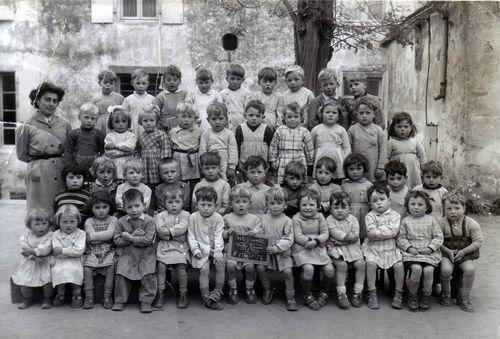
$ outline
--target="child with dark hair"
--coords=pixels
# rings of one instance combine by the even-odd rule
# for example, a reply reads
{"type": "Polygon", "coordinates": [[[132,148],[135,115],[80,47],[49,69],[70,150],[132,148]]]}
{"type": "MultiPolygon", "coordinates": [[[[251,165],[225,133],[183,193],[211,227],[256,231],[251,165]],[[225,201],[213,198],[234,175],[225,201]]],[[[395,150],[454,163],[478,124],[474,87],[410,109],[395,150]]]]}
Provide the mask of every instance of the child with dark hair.
{"type": "MultiPolygon", "coordinates": [[[[367,76],[363,73],[358,72],[352,73],[347,77],[347,85],[354,98],[355,99],[350,100],[346,106],[349,111],[350,125],[356,124],[358,122],[358,118],[356,114],[356,107],[361,99],[367,99],[371,101],[379,102],[379,98],[366,92],[367,86],[367,76]]],[[[382,129],[386,129],[386,122],[385,120],[379,104],[378,105],[374,112],[374,123],[381,127],[382,129]]]]}
{"type": "Polygon", "coordinates": [[[268,169],[267,163],[261,156],[251,155],[245,163],[245,173],[248,180],[238,186],[246,188],[251,192],[252,196],[250,204],[249,212],[256,215],[261,216],[266,213],[266,205],[265,200],[266,192],[271,188],[265,182],[268,169]]]}
{"type": "Polygon", "coordinates": [[[158,212],[166,211],[166,194],[171,191],[178,190],[182,191],[183,202],[182,209],[189,211],[190,209],[190,200],[191,193],[189,184],[186,183],[180,180],[180,168],[179,161],[172,157],[168,157],[160,160],[159,167],[159,174],[163,182],[155,188],[155,195],[157,204],[156,208],[158,212]]]}
{"type": "Polygon", "coordinates": [[[154,100],[153,96],[147,93],[147,91],[149,84],[149,75],[145,70],[137,69],[132,72],[131,76],[132,80],[132,85],[134,89],[133,93],[125,98],[122,104],[125,110],[129,113],[131,120],[131,126],[132,130],[136,136],[143,132],[143,128],[139,124],[138,118],[140,113],[142,109],[152,104],[154,100]]]}
{"type": "Polygon", "coordinates": [[[78,165],[77,164],[65,166],[61,175],[64,180],[66,188],[55,197],[54,202],[54,212],[64,205],[69,204],[75,205],[79,212],[83,223],[90,215],[89,204],[91,199],[90,194],[84,184],[85,180],[88,178],[89,174],[88,170],[78,165]]]}
{"type": "Polygon", "coordinates": [[[411,190],[423,191],[428,194],[431,202],[432,208],[432,215],[439,219],[443,216],[443,202],[442,204],[443,196],[449,191],[441,185],[443,174],[443,169],[440,163],[433,160],[431,160],[422,165],[422,178],[423,184],[416,186],[411,190]]]}
{"type": "Polygon", "coordinates": [[[407,184],[406,186],[407,174],[407,170],[405,164],[398,160],[390,160],[385,167],[386,178],[387,184],[390,190],[391,204],[391,209],[395,210],[400,214],[402,218],[407,215],[407,210],[405,206],[405,199],[409,191],[407,184]]]}
{"type": "Polygon", "coordinates": [[[95,181],[89,184],[89,192],[92,194],[99,191],[103,191],[109,194],[113,201],[115,200],[117,187],[119,185],[117,181],[115,181],[116,173],[116,166],[112,159],[105,156],[100,156],[94,160],[93,164],[90,170],[91,174],[95,177],[95,181]]]}
{"type": "Polygon", "coordinates": [[[110,114],[107,107],[120,105],[124,102],[124,97],[120,94],[114,91],[117,78],[117,76],[115,72],[108,70],[104,70],[99,73],[97,78],[101,91],[92,98],[91,102],[98,107],[98,116],[96,125],[96,129],[101,130],[105,135],[109,132],[108,125],[108,121],[110,114]]]}
{"type": "Polygon", "coordinates": [[[226,79],[228,83],[228,88],[224,89],[220,92],[223,102],[227,106],[228,112],[228,127],[233,133],[237,127],[244,123],[244,111],[246,102],[251,93],[249,90],[241,86],[245,79],[245,69],[239,64],[230,64],[226,72],[226,79]]]}
{"type": "Polygon", "coordinates": [[[334,173],[336,172],[337,166],[334,160],[328,157],[322,157],[317,161],[316,165],[315,174],[316,180],[309,188],[317,191],[320,195],[321,203],[318,210],[323,213],[325,217],[329,214],[330,210],[330,197],[333,193],[341,190],[340,186],[334,183],[334,173]]]}
{"type": "Polygon", "coordinates": [[[306,188],[306,170],[305,166],[301,163],[296,161],[292,161],[287,164],[285,168],[284,179],[282,186],[283,190],[287,193],[288,200],[287,201],[287,205],[284,212],[289,218],[293,218],[299,211],[298,198],[301,191],[306,188]]]}
{"type": "Polygon", "coordinates": [[[283,120],[285,107],[282,95],[273,91],[277,83],[278,76],[275,70],[269,67],[265,67],[258,72],[258,83],[260,87],[260,91],[254,92],[247,100],[259,100],[265,105],[264,119],[264,123],[274,129],[284,123],[283,120]]]}
{"type": "Polygon", "coordinates": [[[144,176],[144,165],[139,159],[135,158],[131,158],[126,161],[123,167],[125,182],[118,186],[115,198],[116,206],[120,211],[123,211],[124,205],[123,196],[125,192],[131,189],[137,189],[142,193],[144,202],[147,210],[149,207],[151,202],[152,190],[145,184],[141,182],[144,176]]]}

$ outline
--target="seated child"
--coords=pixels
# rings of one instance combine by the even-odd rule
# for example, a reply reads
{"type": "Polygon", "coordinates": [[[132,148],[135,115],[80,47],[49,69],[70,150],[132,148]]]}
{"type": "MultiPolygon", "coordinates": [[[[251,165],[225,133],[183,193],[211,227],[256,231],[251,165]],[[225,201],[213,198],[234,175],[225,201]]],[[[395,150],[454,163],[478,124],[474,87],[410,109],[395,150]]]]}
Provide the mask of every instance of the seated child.
{"type": "Polygon", "coordinates": [[[305,166],[301,163],[296,161],[291,161],[286,165],[285,170],[284,180],[282,186],[283,190],[287,193],[287,205],[284,212],[289,218],[293,218],[299,211],[298,198],[301,191],[307,187],[306,180],[306,170],[305,166]]]}
{"type": "Polygon", "coordinates": [[[431,160],[422,165],[422,185],[415,186],[412,190],[418,190],[423,191],[429,195],[432,207],[432,215],[439,219],[443,216],[443,203],[442,203],[444,195],[449,191],[441,185],[443,174],[443,169],[440,163],[433,160],[431,160]]]}
{"type": "Polygon", "coordinates": [[[471,302],[471,292],[475,275],[474,260],[479,258],[479,250],[483,243],[483,237],[480,226],[475,220],[470,217],[464,215],[466,206],[466,199],[462,194],[455,192],[451,192],[444,195],[443,200],[445,216],[439,220],[440,225],[444,235],[444,242],[441,248],[443,256],[440,267],[440,277],[442,286],[442,290],[440,304],[446,306],[451,306],[451,287],[450,283],[454,269],[460,269],[463,275],[458,297],[457,302],[465,312],[473,312],[473,306],[471,302]]]}
{"type": "Polygon", "coordinates": [[[131,128],[137,138],[143,131],[143,130],[139,123],[138,119],[140,113],[145,107],[150,106],[155,98],[151,95],[147,93],[147,89],[149,85],[149,77],[146,71],[141,69],[135,69],[131,75],[132,81],[132,87],[134,88],[134,92],[125,98],[122,105],[127,112],[128,110],[131,120],[131,128]]]}
{"type": "Polygon", "coordinates": [[[69,204],[73,204],[79,211],[82,224],[90,215],[89,203],[91,199],[89,191],[84,186],[85,179],[88,178],[88,171],[83,167],[74,164],[65,166],[62,172],[62,178],[64,178],[66,189],[57,195],[54,200],[54,212],[58,210],[62,205],[69,204]]]}
{"type": "Polygon", "coordinates": [[[139,190],[133,188],[126,191],[123,195],[123,201],[125,210],[127,214],[119,219],[114,235],[114,242],[117,247],[116,253],[117,257],[114,295],[115,299],[115,303],[113,307],[113,311],[123,311],[128,300],[131,289],[131,286],[134,281],[140,281],[139,295],[140,307],[142,313],[149,313],[153,311],[151,305],[155,297],[157,289],[157,280],[155,272],[156,266],[155,237],[155,227],[153,218],[145,214],[146,206],[143,195],[139,190]]]}
{"type": "Polygon", "coordinates": [[[239,187],[243,187],[247,189],[251,192],[252,196],[250,204],[249,212],[258,216],[261,216],[266,213],[266,205],[265,200],[266,192],[271,188],[265,182],[268,166],[266,161],[262,157],[253,155],[246,160],[245,165],[245,170],[248,181],[238,185],[239,187]]]}
{"type": "Polygon", "coordinates": [[[317,310],[327,304],[328,295],[334,274],[334,270],[325,245],[329,237],[329,233],[325,218],[317,211],[320,204],[320,198],[318,192],[310,189],[304,189],[298,196],[299,212],[293,218],[294,237],[295,242],[292,246],[292,254],[294,261],[296,267],[302,267],[302,277],[301,284],[304,300],[307,306],[313,310],[317,310]],[[324,274],[322,281],[320,293],[316,299],[312,294],[311,289],[315,266],[320,266],[324,274]]]}
{"type": "Polygon", "coordinates": [[[410,311],[427,311],[429,308],[429,303],[433,285],[434,269],[441,261],[442,257],[440,249],[443,243],[443,234],[437,220],[430,215],[432,209],[428,195],[424,192],[420,191],[411,191],[406,200],[406,205],[409,215],[402,220],[398,237],[397,242],[398,247],[402,250],[403,262],[409,268],[410,276],[406,280],[406,285],[409,291],[408,304],[410,311]],[[423,280],[422,295],[420,302],[418,300],[418,291],[420,286],[421,279],[423,280]]]}
{"type": "Polygon", "coordinates": [[[109,194],[112,200],[115,201],[117,186],[118,188],[118,183],[114,180],[116,176],[116,167],[112,159],[105,156],[100,156],[94,160],[94,162],[90,170],[91,174],[97,179],[89,184],[89,192],[93,194],[98,191],[103,191],[109,194]]]}
{"type": "Polygon", "coordinates": [[[334,183],[334,174],[336,171],[336,164],[334,160],[328,157],[321,157],[317,162],[315,171],[315,175],[316,181],[308,187],[317,191],[320,195],[321,204],[320,205],[318,211],[322,213],[325,217],[329,214],[330,210],[330,198],[333,193],[342,190],[340,186],[334,183]]]}
{"type": "Polygon", "coordinates": [[[234,133],[236,128],[245,122],[244,115],[245,105],[248,97],[251,93],[249,90],[241,86],[245,79],[245,70],[240,64],[231,64],[226,72],[226,79],[228,83],[228,88],[224,89],[220,92],[223,102],[227,106],[228,112],[228,123],[229,129],[234,133]]]}
{"type": "Polygon", "coordinates": [[[187,269],[187,265],[190,260],[189,247],[187,240],[187,232],[190,213],[186,211],[182,210],[183,204],[183,191],[177,188],[174,188],[165,192],[163,196],[166,209],[154,217],[155,225],[159,240],[156,253],[158,282],[158,290],[156,298],[152,306],[156,309],[162,309],[164,304],[166,279],[167,269],[176,270],[179,286],[179,297],[177,301],[177,308],[183,309],[188,306],[187,286],[188,280],[187,269]]]}
{"type": "Polygon", "coordinates": [[[271,245],[266,249],[270,256],[269,266],[257,265],[257,272],[263,288],[262,303],[266,305],[271,303],[273,298],[274,293],[266,270],[283,272],[285,281],[286,305],[287,311],[297,311],[298,307],[295,300],[295,294],[294,281],[292,269],[293,265],[293,261],[291,253],[291,248],[294,241],[293,226],[292,220],[284,214],[287,199],[287,195],[285,191],[278,187],[273,187],[268,190],[265,197],[268,213],[262,216],[261,220],[263,229],[265,235],[271,236],[271,245]]]}
{"type": "Polygon", "coordinates": [[[113,307],[112,297],[114,284],[115,270],[115,246],[113,242],[113,238],[117,224],[117,218],[111,215],[114,207],[114,202],[107,192],[103,191],[99,191],[92,195],[90,207],[94,216],[86,220],[84,228],[87,235],[87,247],[84,256],[83,267],[84,265],[84,284],[85,300],[83,306],[84,309],[90,309],[94,307],[94,289],[93,276],[99,274],[105,275],[103,307],[109,309],[113,307]]]}
{"type": "Polygon", "coordinates": [[[221,215],[216,212],[218,196],[213,187],[200,187],[195,193],[197,202],[197,211],[190,215],[188,229],[188,239],[189,247],[193,255],[191,263],[192,267],[199,270],[199,286],[205,307],[215,310],[221,310],[223,307],[220,301],[225,278],[225,262],[223,254],[224,243],[222,235],[224,226],[224,221],[221,215]],[[215,267],[215,287],[213,291],[209,293],[209,282],[210,266],[211,262],[215,267]]]}
{"type": "Polygon", "coordinates": [[[125,179],[124,183],[118,186],[115,200],[117,209],[122,210],[124,209],[123,195],[127,191],[133,188],[138,190],[142,193],[145,205],[147,210],[150,205],[152,191],[148,186],[141,182],[143,178],[144,172],[144,165],[139,159],[135,158],[131,158],[126,161],[123,167],[123,174],[125,179]]]}
{"type": "Polygon", "coordinates": [[[124,97],[120,94],[114,91],[117,78],[116,74],[113,71],[106,70],[99,72],[98,78],[98,82],[101,89],[101,93],[96,94],[92,99],[92,103],[98,107],[98,115],[97,119],[96,128],[106,135],[109,131],[108,126],[108,120],[110,115],[108,111],[108,107],[113,106],[121,105],[123,103],[124,97]]]}
{"type": "Polygon", "coordinates": [[[82,257],[85,249],[86,239],[86,233],[77,227],[81,221],[81,217],[77,208],[74,205],[68,204],[59,207],[54,217],[55,223],[59,229],[54,232],[52,236],[52,252],[54,261],[51,264],[52,283],[54,288],[57,288],[57,293],[53,301],[53,306],[58,307],[63,306],[65,298],[66,284],[70,284],[72,288],[72,295],[71,308],[79,308],[83,302],[81,291],[84,276],[83,263],[82,257]]]}
{"type": "Polygon", "coordinates": [[[79,109],[78,119],[80,120],[80,128],[74,129],[67,134],[64,155],[64,160],[66,165],[71,165],[76,164],[89,170],[92,165],[95,158],[99,155],[104,154],[104,142],[105,136],[104,132],[95,127],[98,115],[98,108],[94,104],[88,103],[84,103],[79,109]]]}
{"type": "MultiPolygon", "coordinates": [[[[231,235],[237,232],[249,235],[254,235],[262,232],[261,220],[258,216],[249,213],[249,209],[252,197],[251,191],[243,187],[237,186],[232,189],[230,193],[230,201],[233,213],[226,214],[223,218],[225,225],[223,233],[223,237],[226,243],[226,248],[231,235]]],[[[245,270],[245,285],[246,293],[245,300],[248,304],[252,304],[256,303],[257,299],[254,288],[254,277],[255,273],[253,264],[235,261],[227,258],[226,263],[227,276],[226,276],[229,287],[228,303],[233,304],[237,304],[239,299],[238,296],[236,270],[245,270]]],[[[224,252],[227,253],[227,247],[224,252]]]]}
{"type": "Polygon", "coordinates": [[[155,193],[157,204],[156,208],[158,212],[166,211],[166,201],[165,194],[170,191],[179,190],[182,192],[183,202],[182,209],[189,212],[190,206],[190,188],[188,184],[180,180],[180,166],[179,161],[171,157],[160,159],[159,166],[159,174],[163,182],[155,188],[155,193]]]}
{"type": "Polygon", "coordinates": [[[369,295],[368,306],[371,309],[378,309],[379,307],[376,285],[376,278],[377,268],[388,269],[392,267],[394,271],[395,287],[394,296],[391,304],[393,308],[401,309],[402,305],[404,278],[404,267],[402,261],[402,256],[400,251],[396,244],[396,240],[400,227],[400,221],[401,219],[400,214],[390,208],[390,191],[385,185],[377,184],[368,189],[368,196],[372,210],[366,216],[366,228],[367,238],[363,245],[363,252],[365,256],[366,264],[366,277],[369,295]]]}
{"type": "Polygon", "coordinates": [[[409,191],[407,184],[406,186],[407,174],[407,170],[405,164],[397,160],[391,160],[386,164],[385,169],[386,176],[387,180],[387,184],[390,191],[391,202],[390,207],[401,215],[401,219],[407,215],[407,210],[405,206],[405,199],[409,191]]]}
{"type": "Polygon", "coordinates": [[[43,209],[33,209],[26,214],[25,225],[27,228],[20,239],[22,259],[13,276],[12,280],[16,285],[20,286],[20,290],[24,300],[18,306],[19,309],[27,309],[33,302],[34,290],[39,287],[43,287],[43,299],[41,309],[47,309],[51,308],[51,300],[53,292],[50,268],[50,256],[52,252],[52,245],[51,218],[49,212],[43,209]]]}
{"type": "Polygon", "coordinates": [[[352,302],[352,307],[360,307],[362,303],[362,294],[364,286],[366,265],[360,246],[359,235],[359,225],[358,221],[353,215],[349,213],[350,207],[350,197],[346,192],[340,191],[332,193],[330,200],[330,208],[331,214],[326,220],[330,237],[327,246],[329,256],[331,257],[336,270],[337,300],[338,307],[345,308],[350,306],[346,293],[346,287],[345,285],[348,263],[353,263],[355,270],[355,277],[354,292],[352,302]]]}
{"type": "Polygon", "coordinates": [[[234,133],[225,127],[227,123],[227,108],[223,103],[213,102],[207,107],[207,119],[211,127],[203,131],[199,146],[199,154],[201,155],[207,152],[215,152],[221,157],[221,168],[220,175],[223,180],[234,182],[235,178],[235,169],[238,162],[238,152],[234,133]]]}
{"type": "Polygon", "coordinates": [[[217,201],[213,202],[216,204],[216,212],[223,216],[227,211],[229,207],[229,193],[231,188],[227,181],[222,180],[219,175],[220,171],[220,156],[214,152],[206,152],[200,156],[201,167],[201,171],[203,175],[203,179],[198,183],[196,185],[193,190],[192,203],[192,210],[197,211],[196,202],[196,192],[199,188],[208,186],[213,188],[217,194],[217,201]]]}
{"type": "Polygon", "coordinates": [[[288,88],[282,95],[285,106],[293,102],[299,103],[298,104],[302,113],[302,125],[308,127],[308,114],[310,102],[314,99],[314,93],[310,90],[303,86],[304,80],[304,71],[301,66],[297,65],[292,65],[285,68],[284,74],[285,82],[288,88]]]}
{"type": "MultiPolygon", "coordinates": [[[[379,101],[379,98],[370,94],[366,93],[367,83],[367,78],[365,74],[361,73],[353,73],[348,76],[347,81],[347,85],[354,98],[354,99],[349,101],[351,102],[345,106],[349,109],[350,126],[356,124],[358,121],[357,115],[355,113],[355,106],[361,99],[366,98],[373,101],[379,101]]],[[[374,113],[374,123],[381,127],[383,130],[387,126],[382,112],[379,105],[377,109],[374,113]]]]}

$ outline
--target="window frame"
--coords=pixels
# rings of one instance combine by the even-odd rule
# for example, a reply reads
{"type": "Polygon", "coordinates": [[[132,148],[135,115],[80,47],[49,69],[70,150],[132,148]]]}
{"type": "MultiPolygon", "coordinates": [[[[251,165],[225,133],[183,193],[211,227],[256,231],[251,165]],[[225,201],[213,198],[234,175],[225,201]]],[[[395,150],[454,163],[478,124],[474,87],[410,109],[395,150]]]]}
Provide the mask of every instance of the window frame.
{"type": "Polygon", "coordinates": [[[132,67],[126,66],[110,66],[109,69],[117,74],[117,78],[115,88],[115,92],[119,93],[125,97],[133,93],[133,90],[125,91],[128,93],[122,93],[122,84],[128,85],[132,83],[123,82],[123,76],[131,77],[131,73],[136,69],[143,69],[148,73],[149,77],[149,84],[147,92],[155,97],[163,91],[162,84],[162,78],[164,69],[159,67],[144,66],[146,67],[136,66],[132,67]],[[153,86],[152,91],[149,87],[153,86]]]}
{"type": "Polygon", "coordinates": [[[0,148],[9,147],[15,147],[15,132],[18,114],[17,95],[16,75],[15,72],[4,71],[0,71],[0,148]],[[4,94],[14,94],[14,110],[10,109],[7,111],[13,111],[14,115],[14,122],[4,122],[5,113],[4,106],[4,94]],[[5,76],[9,76],[13,77],[14,81],[13,85],[15,90],[11,91],[4,91],[3,80],[5,76]],[[5,141],[5,130],[9,130],[14,131],[14,142],[6,144],[5,141]]]}
{"type": "MultiPolygon", "coordinates": [[[[376,71],[352,70],[347,71],[343,71],[342,78],[341,90],[342,96],[353,97],[348,91],[347,83],[347,79],[351,73],[362,73],[366,75],[367,81],[377,80],[378,84],[378,93],[374,93],[367,91],[368,94],[374,95],[378,97],[382,97],[384,89],[383,87],[384,83],[384,70],[376,71]]],[[[367,88],[368,90],[368,85],[367,88]]]]}
{"type": "Polygon", "coordinates": [[[120,9],[120,19],[126,21],[155,21],[159,19],[160,17],[160,10],[159,12],[160,1],[156,0],[155,1],[155,12],[156,12],[154,17],[144,17],[143,14],[143,0],[135,0],[137,1],[136,8],[137,12],[137,16],[125,16],[124,13],[124,7],[125,9],[124,1],[127,1],[125,0],[121,0],[119,1],[120,9]]]}

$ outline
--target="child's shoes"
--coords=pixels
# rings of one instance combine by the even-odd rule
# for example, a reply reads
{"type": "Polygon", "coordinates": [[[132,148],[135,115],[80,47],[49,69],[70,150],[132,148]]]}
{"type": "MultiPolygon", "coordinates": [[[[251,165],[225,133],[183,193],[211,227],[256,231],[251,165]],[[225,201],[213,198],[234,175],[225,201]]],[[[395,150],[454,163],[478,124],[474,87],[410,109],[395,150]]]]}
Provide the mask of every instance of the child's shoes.
{"type": "Polygon", "coordinates": [[[414,312],[418,311],[418,298],[417,294],[414,294],[410,293],[408,297],[408,307],[410,311],[414,312]]]}
{"type": "Polygon", "coordinates": [[[82,307],[84,309],[93,309],[94,307],[94,301],[93,297],[86,297],[82,307]]]}
{"type": "Polygon", "coordinates": [[[378,300],[377,291],[375,290],[370,290],[369,293],[368,304],[368,308],[373,309],[379,309],[379,304],[378,300]]]}
{"type": "Polygon", "coordinates": [[[311,295],[307,295],[309,296],[305,296],[304,299],[306,306],[310,308],[312,310],[316,311],[320,309],[319,305],[315,298],[311,295]]]}
{"type": "Polygon", "coordinates": [[[464,292],[462,289],[459,293],[457,300],[457,303],[462,309],[463,310],[467,312],[474,312],[474,309],[472,304],[470,301],[470,292],[464,292]]]}
{"type": "Polygon", "coordinates": [[[296,302],[294,297],[290,296],[288,296],[286,300],[286,309],[289,311],[297,311],[299,308],[296,302]]]}
{"type": "Polygon", "coordinates": [[[123,303],[119,303],[117,302],[113,305],[112,310],[115,311],[123,311],[125,308],[125,304],[123,303]]]}
{"type": "Polygon", "coordinates": [[[103,303],[103,307],[106,309],[109,309],[113,308],[113,299],[112,301],[111,297],[104,297],[103,303]]]}
{"type": "Polygon", "coordinates": [[[238,303],[239,301],[238,293],[237,289],[235,289],[231,288],[228,294],[228,303],[234,305],[238,303]]]}
{"type": "Polygon", "coordinates": [[[223,306],[220,302],[221,297],[223,293],[219,290],[215,290],[206,295],[203,297],[204,301],[204,305],[208,308],[214,310],[222,310],[223,306]]]}
{"type": "Polygon", "coordinates": [[[72,298],[71,305],[69,305],[73,308],[77,308],[81,307],[83,303],[83,299],[81,295],[73,295],[72,298]]]}
{"type": "Polygon", "coordinates": [[[187,292],[181,292],[179,296],[179,298],[177,304],[177,308],[182,309],[184,309],[188,307],[189,302],[187,292]]]}
{"type": "Polygon", "coordinates": [[[157,310],[163,310],[163,308],[165,297],[165,290],[163,289],[159,289],[157,293],[157,295],[153,303],[153,308],[157,310]]]}
{"type": "Polygon", "coordinates": [[[64,305],[65,298],[64,295],[56,294],[55,298],[53,300],[52,305],[55,307],[60,307],[64,305]]]}
{"type": "Polygon", "coordinates": [[[50,298],[43,298],[42,305],[41,304],[41,309],[48,309],[52,308],[51,301],[50,303],[50,298]]]}
{"type": "Polygon", "coordinates": [[[362,303],[362,293],[354,293],[352,301],[352,306],[357,308],[361,307],[362,303]]]}
{"type": "Polygon", "coordinates": [[[452,304],[452,300],[450,295],[449,294],[441,293],[441,296],[439,302],[442,306],[451,306],[452,304]]]}
{"type": "Polygon", "coordinates": [[[153,311],[152,307],[150,303],[142,302],[141,303],[140,308],[140,312],[143,313],[151,313],[153,311]]]}
{"type": "Polygon", "coordinates": [[[425,311],[429,310],[429,303],[430,295],[422,295],[421,301],[419,303],[419,310],[421,311],[425,311]]]}
{"type": "Polygon", "coordinates": [[[395,290],[395,293],[392,301],[391,306],[396,309],[402,309],[403,307],[403,295],[402,291],[395,290]]]}
{"type": "Polygon", "coordinates": [[[337,293],[337,305],[341,308],[345,309],[349,307],[350,305],[347,295],[344,293],[337,293]]]}
{"type": "Polygon", "coordinates": [[[316,300],[318,304],[319,308],[321,308],[326,305],[326,304],[328,300],[328,294],[326,292],[322,291],[319,295],[317,299],[316,300]]]}
{"type": "Polygon", "coordinates": [[[265,305],[267,305],[271,303],[273,299],[274,292],[273,289],[269,288],[270,289],[264,289],[262,299],[262,303],[265,305]]]}
{"type": "Polygon", "coordinates": [[[30,307],[32,303],[31,299],[23,299],[23,301],[18,305],[18,309],[26,309],[30,307]]]}
{"type": "Polygon", "coordinates": [[[246,295],[245,300],[247,304],[255,304],[257,301],[257,297],[254,289],[252,288],[250,289],[246,289],[246,295]]]}

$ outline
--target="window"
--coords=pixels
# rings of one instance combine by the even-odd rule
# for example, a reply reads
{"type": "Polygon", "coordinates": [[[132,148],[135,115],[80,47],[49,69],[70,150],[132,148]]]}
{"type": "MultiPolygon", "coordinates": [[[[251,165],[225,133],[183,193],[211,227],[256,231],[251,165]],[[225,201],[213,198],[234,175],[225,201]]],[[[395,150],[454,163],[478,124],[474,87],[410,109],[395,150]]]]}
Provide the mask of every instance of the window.
{"type": "MultiPolygon", "coordinates": [[[[134,92],[134,89],[132,85],[131,74],[129,73],[117,73],[117,77],[116,90],[118,92],[125,97],[126,97],[134,92]]],[[[152,95],[156,97],[160,93],[162,92],[161,85],[161,81],[162,73],[149,73],[149,87],[148,85],[147,93],[152,95]]]]}
{"type": "MultiPolygon", "coordinates": [[[[367,85],[366,92],[371,95],[380,96],[380,92],[382,77],[367,77],[367,85]]],[[[345,76],[343,79],[343,91],[345,96],[353,96],[348,87],[347,80],[345,76]]]]}
{"type": "Polygon", "coordinates": [[[16,96],[15,73],[11,72],[0,72],[0,146],[7,145],[15,145],[16,112],[16,96]]]}
{"type": "Polygon", "coordinates": [[[153,19],[157,17],[157,0],[122,0],[122,18],[127,19],[153,19]]]}

